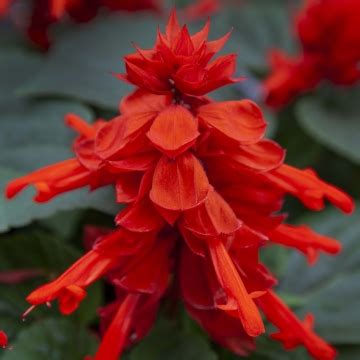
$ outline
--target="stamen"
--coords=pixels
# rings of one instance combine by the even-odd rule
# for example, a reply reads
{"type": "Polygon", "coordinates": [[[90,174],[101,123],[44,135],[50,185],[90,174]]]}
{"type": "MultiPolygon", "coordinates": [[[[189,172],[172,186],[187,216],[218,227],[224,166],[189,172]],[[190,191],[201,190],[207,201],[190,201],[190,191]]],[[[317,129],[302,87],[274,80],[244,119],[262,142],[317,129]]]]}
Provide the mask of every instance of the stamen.
{"type": "Polygon", "coordinates": [[[26,317],[34,310],[36,306],[34,305],[33,305],[29,307],[21,316],[22,321],[26,321],[26,317]]]}

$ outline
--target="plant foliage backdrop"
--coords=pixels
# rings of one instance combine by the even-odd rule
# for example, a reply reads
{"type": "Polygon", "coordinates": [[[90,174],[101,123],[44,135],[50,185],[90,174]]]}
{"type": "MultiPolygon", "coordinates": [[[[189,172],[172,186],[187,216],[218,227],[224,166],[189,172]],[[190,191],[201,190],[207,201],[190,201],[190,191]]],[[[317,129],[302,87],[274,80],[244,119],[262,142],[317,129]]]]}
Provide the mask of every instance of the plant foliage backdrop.
{"type": "MultiPolygon", "coordinates": [[[[272,49],[277,48],[289,54],[297,54],[300,46],[292,24],[301,1],[281,0],[245,0],[241,1],[219,1],[216,6],[189,10],[187,0],[162,3],[163,12],[143,11],[101,11],[92,21],[77,23],[67,17],[60,23],[50,25],[51,43],[46,51],[29,40],[23,25],[16,25],[5,15],[0,20],[0,182],[2,190],[11,179],[33,170],[69,157],[74,134],[63,124],[64,115],[72,111],[90,122],[99,117],[109,118],[116,113],[120,99],[129,93],[129,87],[111,75],[123,71],[122,57],[133,51],[133,40],[144,49],[153,45],[157,24],[163,25],[168,11],[173,5],[180,9],[180,16],[188,17],[191,29],[198,29],[209,12],[212,17],[212,33],[215,37],[233,27],[233,32],[225,51],[238,53],[237,75],[246,77],[244,81],[220,90],[210,95],[219,100],[251,98],[261,104],[269,124],[268,135],[287,149],[287,162],[293,166],[314,168],[323,178],[341,188],[357,200],[360,190],[360,87],[355,83],[350,86],[336,86],[327,80],[280,109],[266,106],[261,84],[271,71],[268,59],[272,49]]],[[[28,306],[25,299],[32,290],[60,274],[85,251],[84,228],[89,224],[104,227],[113,227],[113,217],[119,210],[111,188],[103,188],[90,193],[86,190],[76,190],[45,204],[36,204],[31,201],[35,191],[29,189],[12,201],[0,197],[0,326],[9,336],[9,347],[0,352],[0,360],[79,360],[94,353],[99,342],[96,311],[113,295],[106,283],[97,283],[90,288],[88,295],[75,314],[61,318],[56,309],[41,307],[22,320],[21,315],[28,306]]],[[[338,349],[340,360],[354,360],[360,358],[360,215],[358,210],[348,217],[332,209],[316,214],[309,212],[297,202],[289,200],[285,205],[293,224],[305,222],[321,233],[339,239],[343,245],[342,253],[335,257],[321,256],[314,267],[309,268],[304,257],[284,249],[267,246],[261,258],[280,279],[277,291],[285,301],[302,318],[308,311],[315,315],[317,332],[338,349]]],[[[153,330],[139,345],[125,353],[124,358],[130,360],[192,359],[211,360],[233,360],[236,356],[214,344],[180,307],[173,315],[173,308],[162,311],[153,330]]],[[[304,360],[310,357],[303,349],[286,352],[276,343],[262,335],[257,341],[257,350],[248,357],[254,360],[304,360]]],[[[25,0],[11,7],[11,16],[15,17],[24,10],[25,0]]]]}

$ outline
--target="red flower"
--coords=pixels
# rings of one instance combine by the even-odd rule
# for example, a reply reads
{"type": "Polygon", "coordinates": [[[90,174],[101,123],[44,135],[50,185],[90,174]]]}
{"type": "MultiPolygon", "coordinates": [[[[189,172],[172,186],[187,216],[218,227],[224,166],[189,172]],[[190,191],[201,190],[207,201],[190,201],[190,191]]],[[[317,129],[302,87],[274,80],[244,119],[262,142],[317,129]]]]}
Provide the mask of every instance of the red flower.
{"type": "Polygon", "coordinates": [[[280,51],[274,50],[271,54],[270,63],[272,71],[264,83],[264,87],[266,94],[266,101],[269,106],[276,107],[284,106],[303,93],[313,89],[323,80],[327,80],[339,85],[351,85],[360,79],[360,73],[358,65],[360,58],[360,34],[358,30],[358,26],[360,19],[360,2],[356,0],[309,0],[298,15],[296,23],[296,30],[303,52],[294,58],[290,58],[280,51]]]}
{"type": "Polygon", "coordinates": [[[184,8],[183,12],[186,19],[192,20],[196,20],[200,18],[203,18],[207,16],[210,16],[218,12],[221,8],[222,4],[221,5],[221,0],[198,0],[184,8]]]}
{"type": "Polygon", "coordinates": [[[209,61],[222,46],[226,38],[216,42],[206,41],[209,25],[191,37],[186,27],[180,27],[174,12],[170,18],[165,36],[160,33],[154,49],[126,57],[127,73],[122,76],[139,87],[119,104],[121,115],[107,122],[99,120],[91,126],[74,115],[67,116],[67,123],[80,133],[73,146],[76,157],[12,181],[7,188],[7,196],[12,197],[29,184],[37,189],[36,201],[45,201],[63,192],[86,186],[92,188],[112,184],[116,187],[116,201],[129,205],[116,216],[117,228],[110,232],[91,231],[99,238],[95,241],[88,237],[86,243],[93,247],[60,277],[32,292],[27,299],[32,307],[58,299],[61,313],[68,314],[75,310],[86,295],[86,287],[104,276],[116,287],[117,300],[101,311],[104,338],[95,359],[116,359],[123,349],[146,335],[153,323],[161,300],[170,286],[179,281],[182,298],[189,313],[216,341],[241,356],[254,349],[254,338],[265,331],[259,309],[279,328],[279,333],[272,336],[283,343],[286,350],[303,344],[315,359],[326,360],[335,358],[335,350],[316,335],[311,328],[312,318],[307,317],[304,324],[277,298],[272,289],[277,281],[261,262],[258,254],[268,241],[294,248],[305,254],[312,264],[320,251],[335,255],[341,247],[336,240],[317,234],[305,226],[292,226],[283,223],[285,216],[280,213],[284,197],[289,194],[298,198],[309,208],[320,211],[327,199],[345,212],[353,211],[353,201],[340,190],[320,180],[312,170],[299,170],[284,163],[285,152],[277,143],[263,138],[267,125],[258,106],[249,100],[215,102],[204,96],[207,92],[232,81],[234,55],[224,56],[209,65],[209,61]]]}
{"type": "Polygon", "coordinates": [[[12,0],[0,0],[0,17],[5,15],[7,13],[10,6],[12,0]]]}
{"type": "Polygon", "coordinates": [[[101,0],[104,6],[112,10],[123,10],[130,11],[147,10],[151,10],[160,11],[161,9],[161,4],[162,0],[101,0]]]}
{"type": "Polygon", "coordinates": [[[5,348],[8,346],[8,338],[5,332],[1,330],[0,331],[0,347],[5,348]]]}
{"type": "MultiPolygon", "coordinates": [[[[105,8],[111,11],[125,10],[127,11],[150,10],[160,11],[160,0],[31,0],[31,14],[27,17],[23,19],[25,23],[28,38],[38,47],[43,50],[47,50],[51,44],[50,29],[52,25],[62,20],[65,16],[69,16],[73,20],[77,22],[86,22],[95,17],[101,8],[105,8]]],[[[7,14],[12,3],[17,0],[0,0],[0,17],[7,14]]]]}
{"type": "Polygon", "coordinates": [[[118,76],[142,89],[155,93],[162,94],[171,93],[176,89],[178,94],[174,93],[174,97],[186,95],[201,96],[220,87],[237,81],[231,77],[235,71],[236,55],[232,54],[219,57],[215,60],[210,61],[216,53],[221,50],[229,37],[230,33],[215,41],[207,41],[211,23],[207,22],[203,29],[194,35],[190,36],[187,26],[180,27],[174,11],[167,25],[165,35],[159,31],[154,49],[144,50],[137,48],[137,52],[125,57],[126,73],[118,76]]]}

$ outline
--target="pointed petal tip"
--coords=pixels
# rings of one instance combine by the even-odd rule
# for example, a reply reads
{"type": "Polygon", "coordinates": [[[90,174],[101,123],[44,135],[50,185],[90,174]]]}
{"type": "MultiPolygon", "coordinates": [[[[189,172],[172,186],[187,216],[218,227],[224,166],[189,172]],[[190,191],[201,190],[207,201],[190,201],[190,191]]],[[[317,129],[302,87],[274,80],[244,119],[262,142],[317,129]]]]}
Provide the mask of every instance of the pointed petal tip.
{"type": "Polygon", "coordinates": [[[5,196],[8,200],[12,199],[28,185],[28,183],[23,181],[22,178],[18,178],[9,182],[6,186],[4,190],[4,194],[5,196]]]}
{"type": "Polygon", "coordinates": [[[244,328],[247,334],[252,337],[257,337],[264,333],[265,333],[265,328],[263,322],[250,322],[246,323],[243,323],[244,328]]]}

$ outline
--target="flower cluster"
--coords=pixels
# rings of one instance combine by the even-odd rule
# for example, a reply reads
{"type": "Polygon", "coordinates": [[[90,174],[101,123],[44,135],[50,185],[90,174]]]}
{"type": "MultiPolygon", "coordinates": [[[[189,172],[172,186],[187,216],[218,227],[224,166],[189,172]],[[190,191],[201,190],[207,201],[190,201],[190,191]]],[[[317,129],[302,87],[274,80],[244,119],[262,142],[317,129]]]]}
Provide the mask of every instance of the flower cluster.
{"type": "Polygon", "coordinates": [[[44,168],[8,183],[6,197],[11,198],[30,184],[37,190],[35,201],[44,202],[62,193],[86,186],[92,189],[108,185],[115,185],[117,202],[129,205],[116,216],[116,230],[95,234],[96,240],[90,250],[57,279],[35,290],[26,298],[32,308],[58,299],[60,312],[71,314],[86,296],[86,287],[104,276],[116,287],[117,300],[102,311],[106,329],[95,360],[115,360],[125,348],[144,337],[151,328],[161,301],[171,287],[179,288],[181,297],[189,314],[219,343],[241,356],[254,349],[254,339],[265,331],[260,311],[280,330],[271,336],[289,349],[303,344],[314,359],[329,360],[334,359],[336,351],[312,331],[313,318],[308,314],[304,321],[299,320],[274,292],[273,287],[278,282],[258,258],[262,247],[271,243],[297,249],[307,257],[310,263],[315,262],[319,253],[337,254],[342,246],[335,240],[316,233],[305,225],[295,226],[284,223],[285,215],[280,213],[285,195],[298,197],[309,209],[320,210],[327,199],[345,212],[353,211],[353,201],[340,190],[320,180],[312,169],[301,170],[284,164],[285,151],[275,142],[264,138],[266,123],[259,107],[250,100],[215,102],[205,96],[208,92],[236,81],[233,77],[236,59],[234,53],[214,58],[224,45],[229,35],[208,42],[209,22],[196,34],[190,35],[186,26],[180,26],[174,11],[164,33],[158,32],[154,48],[150,50],[136,48],[136,52],[125,57],[126,73],[118,76],[135,85],[135,91],[121,101],[119,116],[108,121],[100,120],[91,125],[72,113],[66,117],[66,123],[79,133],[73,145],[74,158],[44,168]]]}
{"type": "Polygon", "coordinates": [[[303,51],[295,57],[291,57],[276,49],[271,53],[270,60],[272,71],[264,83],[267,105],[274,107],[281,107],[287,104],[302,93],[312,90],[324,79],[338,85],[351,85],[360,79],[360,71],[359,67],[360,57],[360,33],[358,29],[360,18],[360,2],[356,0],[308,0],[297,17],[296,26],[297,35],[303,51]]]}
{"type": "MultiPolygon", "coordinates": [[[[77,22],[86,22],[95,17],[99,10],[103,7],[111,11],[125,10],[126,11],[149,10],[160,10],[160,0],[29,0],[31,4],[31,12],[30,21],[24,20],[25,24],[23,24],[27,29],[27,34],[29,38],[35,45],[44,50],[48,49],[51,43],[49,35],[49,29],[51,25],[60,21],[63,17],[68,16],[73,20],[77,22]]],[[[0,0],[0,17],[9,13],[11,5],[18,0],[0,0]]]]}

